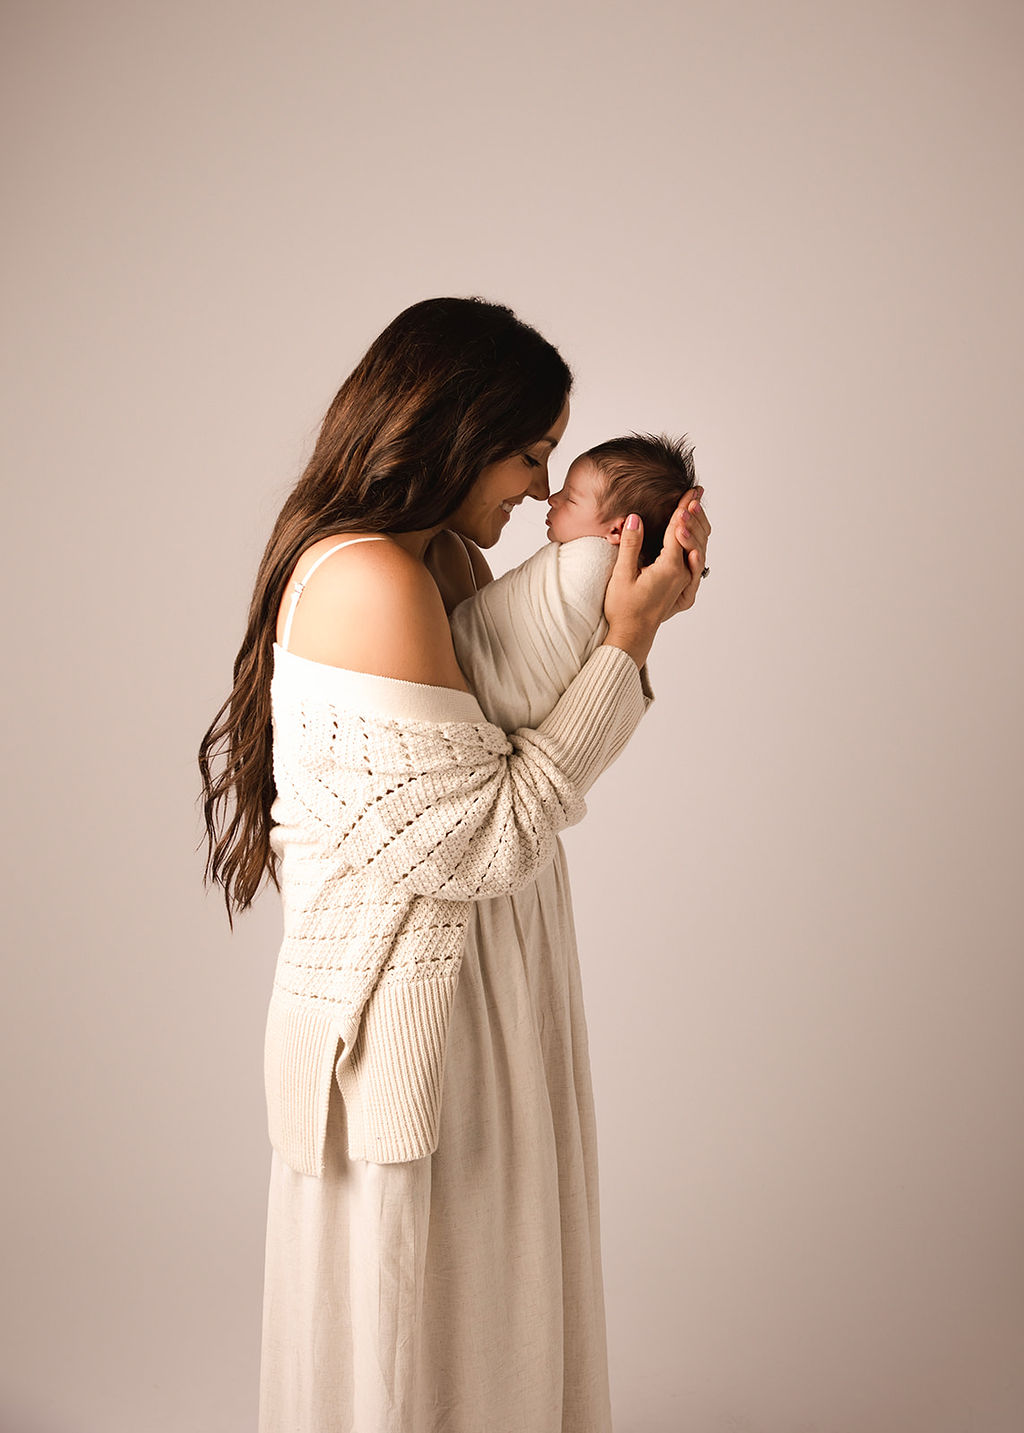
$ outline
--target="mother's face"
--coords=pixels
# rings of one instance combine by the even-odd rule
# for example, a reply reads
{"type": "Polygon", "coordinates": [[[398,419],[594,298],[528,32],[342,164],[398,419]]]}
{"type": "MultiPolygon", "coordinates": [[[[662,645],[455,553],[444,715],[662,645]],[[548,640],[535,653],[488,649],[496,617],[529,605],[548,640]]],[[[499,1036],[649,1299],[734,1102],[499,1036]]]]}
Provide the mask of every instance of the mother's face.
{"type": "Polygon", "coordinates": [[[544,501],[549,495],[548,474],[548,459],[564,432],[569,420],[569,403],[567,399],[561,412],[546,434],[523,451],[484,468],[463,501],[447,521],[447,526],[473,541],[481,548],[489,548],[496,543],[513,509],[528,495],[544,501]]]}

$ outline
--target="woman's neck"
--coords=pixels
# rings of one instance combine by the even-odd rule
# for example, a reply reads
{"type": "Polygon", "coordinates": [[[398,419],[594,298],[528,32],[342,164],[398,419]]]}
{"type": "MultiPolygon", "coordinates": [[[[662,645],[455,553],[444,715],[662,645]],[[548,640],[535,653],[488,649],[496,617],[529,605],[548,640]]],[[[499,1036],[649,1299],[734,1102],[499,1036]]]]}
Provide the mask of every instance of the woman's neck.
{"type": "Polygon", "coordinates": [[[393,542],[401,546],[419,560],[424,561],[427,549],[434,538],[443,529],[443,525],[413,532],[387,533],[393,542]]]}
{"type": "Polygon", "coordinates": [[[450,615],[455,606],[476,591],[477,585],[470,556],[464,542],[453,530],[441,529],[427,545],[423,561],[439,589],[446,612],[450,615]]]}

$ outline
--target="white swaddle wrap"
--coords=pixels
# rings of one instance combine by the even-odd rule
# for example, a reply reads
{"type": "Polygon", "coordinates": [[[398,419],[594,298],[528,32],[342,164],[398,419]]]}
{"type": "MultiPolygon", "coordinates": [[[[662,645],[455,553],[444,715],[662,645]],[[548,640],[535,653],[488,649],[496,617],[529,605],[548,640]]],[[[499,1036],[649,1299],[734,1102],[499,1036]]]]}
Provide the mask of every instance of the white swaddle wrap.
{"type": "Polygon", "coordinates": [[[451,611],[450,622],[458,661],[488,720],[507,732],[539,726],[609,630],[603,615],[605,588],[619,550],[602,537],[588,536],[559,544],[551,542],[515,568],[486,585],[451,611]]]}

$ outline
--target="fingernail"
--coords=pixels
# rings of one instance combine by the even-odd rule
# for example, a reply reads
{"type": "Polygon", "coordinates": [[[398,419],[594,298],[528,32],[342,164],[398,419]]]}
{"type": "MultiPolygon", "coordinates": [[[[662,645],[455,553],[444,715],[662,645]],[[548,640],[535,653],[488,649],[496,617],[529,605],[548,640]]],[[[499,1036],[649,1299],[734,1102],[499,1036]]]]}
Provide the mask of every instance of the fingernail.
{"type": "Polygon", "coordinates": [[[640,524],[640,520],[638,515],[634,513],[629,515],[626,522],[625,527],[628,530],[635,530],[639,528],[640,524]]]}

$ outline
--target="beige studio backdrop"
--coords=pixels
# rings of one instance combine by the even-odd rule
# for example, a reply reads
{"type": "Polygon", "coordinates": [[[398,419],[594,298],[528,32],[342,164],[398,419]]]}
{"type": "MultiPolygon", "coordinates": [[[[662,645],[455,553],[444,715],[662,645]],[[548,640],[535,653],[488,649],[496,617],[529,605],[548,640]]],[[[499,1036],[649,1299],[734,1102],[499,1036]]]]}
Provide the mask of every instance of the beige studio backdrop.
{"type": "MultiPolygon", "coordinates": [[[[505,300],[563,349],[578,378],[572,420],[552,475],[583,447],[629,428],[690,433],[715,535],[699,603],[660,634],[650,664],[658,699],[627,752],[592,792],[586,822],[567,833],[599,1116],[605,1278],[617,1433],[1018,1433],[1024,1425],[1024,1118],[1020,915],[1022,204],[1024,13],[1014,2],[485,4],[14,3],[4,6],[6,615],[4,1257],[0,1426],[9,1433],[247,1433],[254,1429],[266,1179],[261,1036],[281,918],[272,889],[230,935],[219,894],[203,895],[196,747],[228,687],[258,558],[333,392],[377,332],[406,304],[435,293],[505,300]]],[[[527,503],[490,557],[500,573],[541,543],[544,508],[527,503]]]]}

